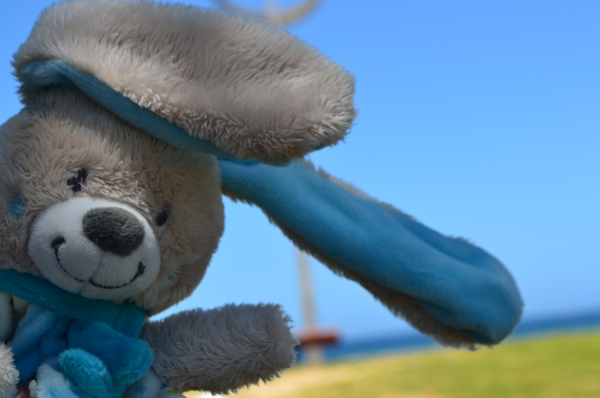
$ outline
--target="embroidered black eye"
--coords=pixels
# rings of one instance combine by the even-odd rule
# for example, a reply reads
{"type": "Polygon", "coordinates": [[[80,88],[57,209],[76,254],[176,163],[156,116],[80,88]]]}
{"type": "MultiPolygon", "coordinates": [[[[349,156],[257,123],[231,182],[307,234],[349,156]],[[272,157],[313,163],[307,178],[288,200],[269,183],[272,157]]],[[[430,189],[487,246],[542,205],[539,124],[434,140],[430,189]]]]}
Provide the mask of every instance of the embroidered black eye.
{"type": "Polygon", "coordinates": [[[81,185],[84,183],[87,176],[87,172],[83,169],[79,169],[76,174],[72,177],[68,179],[67,184],[72,187],[73,192],[77,192],[81,191],[81,185]]]}
{"type": "Polygon", "coordinates": [[[156,224],[157,226],[161,226],[165,224],[170,214],[170,208],[166,206],[164,206],[159,213],[156,218],[156,224]]]}

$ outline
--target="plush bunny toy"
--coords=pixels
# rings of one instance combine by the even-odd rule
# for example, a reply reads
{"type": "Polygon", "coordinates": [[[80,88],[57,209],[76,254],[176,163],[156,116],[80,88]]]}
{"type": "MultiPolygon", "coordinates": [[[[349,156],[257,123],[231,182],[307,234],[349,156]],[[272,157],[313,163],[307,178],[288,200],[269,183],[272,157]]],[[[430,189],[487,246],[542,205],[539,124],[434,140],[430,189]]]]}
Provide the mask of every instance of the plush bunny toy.
{"type": "Polygon", "coordinates": [[[24,109],[0,128],[0,301],[0,397],[29,394],[35,397],[157,397],[193,389],[224,393],[272,377],[293,363],[295,341],[289,332],[289,320],[277,305],[244,305],[180,313],[155,323],[146,320],[188,296],[201,280],[223,232],[223,195],[258,206],[298,246],[316,257],[336,273],[359,283],[393,312],[442,344],[458,347],[497,344],[509,334],[519,320],[522,304],[514,280],[498,260],[464,240],[441,236],[409,216],[316,169],[302,156],[342,140],[354,120],[353,77],[310,46],[266,23],[243,16],[196,8],[145,2],[103,0],[60,3],[46,10],[13,60],[24,109]]]}

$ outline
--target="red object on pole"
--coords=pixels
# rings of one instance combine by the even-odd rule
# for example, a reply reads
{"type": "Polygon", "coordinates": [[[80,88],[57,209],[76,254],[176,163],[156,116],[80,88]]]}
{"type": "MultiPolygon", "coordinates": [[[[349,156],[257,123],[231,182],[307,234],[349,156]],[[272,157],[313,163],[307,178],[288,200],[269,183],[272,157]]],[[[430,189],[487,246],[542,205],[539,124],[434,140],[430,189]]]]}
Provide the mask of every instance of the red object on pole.
{"type": "Polygon", "coordinates": [[[295,336],[301,344],[301,346],[308,346],[318,344],[336,344],[339,340],[339,333],[334,330],[313,330],[300,333],[295,336]]]}

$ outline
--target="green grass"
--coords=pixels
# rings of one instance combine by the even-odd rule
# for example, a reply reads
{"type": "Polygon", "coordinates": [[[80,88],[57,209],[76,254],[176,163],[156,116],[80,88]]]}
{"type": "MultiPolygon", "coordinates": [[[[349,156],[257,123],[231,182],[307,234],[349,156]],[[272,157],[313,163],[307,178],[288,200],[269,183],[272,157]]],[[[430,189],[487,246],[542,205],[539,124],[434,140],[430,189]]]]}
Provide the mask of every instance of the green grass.
{"type": "Polygon", "coordinates": [[[483,348],[475,352],[464,351],[436,350],[368,359],[364,360],[307,367],[299,366],[283,374],[282,378],[264,386],[251,388],[240,393],[238,397],[335,398],[486,398],[551,398],[600,397],[600,333],[584,333],[515,339],[493,349],[483,348]]]}

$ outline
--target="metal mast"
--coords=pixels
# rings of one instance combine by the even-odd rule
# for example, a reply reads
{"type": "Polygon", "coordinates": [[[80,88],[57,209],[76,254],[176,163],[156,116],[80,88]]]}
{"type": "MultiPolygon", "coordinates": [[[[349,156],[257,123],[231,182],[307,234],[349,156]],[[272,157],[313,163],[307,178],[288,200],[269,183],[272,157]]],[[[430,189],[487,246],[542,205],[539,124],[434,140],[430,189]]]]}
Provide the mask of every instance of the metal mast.
{"type": "MultiPolygon", "coordinates": [[[[300,285],[300,289],[305,325],[304,335],[307,337],[312,336],[317,336],[319,333],[317,322],[310,270],[309,259],[308,255],[304,252],[296,248],[296,253],[300,285]]],[[[305,355],[305,361],[310,364],[323,362],[325,358],[323,346],[317,342],[311,344],[307,341],[300,338],[305,355]]]]}

